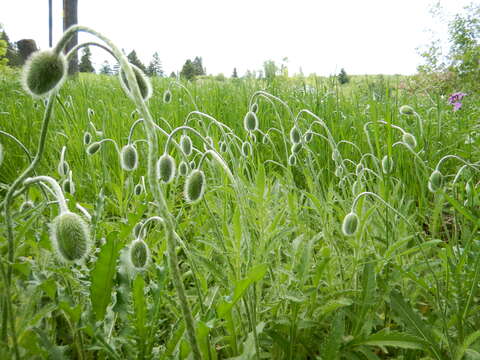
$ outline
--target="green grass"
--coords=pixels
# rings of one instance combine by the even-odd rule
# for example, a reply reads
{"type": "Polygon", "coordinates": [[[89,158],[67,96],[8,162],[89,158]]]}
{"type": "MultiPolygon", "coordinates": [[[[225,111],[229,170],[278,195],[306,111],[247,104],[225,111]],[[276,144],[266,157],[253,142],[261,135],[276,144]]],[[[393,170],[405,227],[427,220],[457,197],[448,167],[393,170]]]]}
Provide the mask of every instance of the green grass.
{"type": "MultiPolygon", "coordinates": [[[[427,189],[429,176],[443,155],[455,154],[474,164],[479,158],[478,141],[464,142],[477,125],[480,109],[477,94],[466,97],[462,110],[454,113],[439,93],[401,91],[398,78],[366,77],[342,87],[327,79],[307,80],[277,79],[271,84],[258,80],[199,81],[185,84],[192,97],[168,79],[153,79],[154,94],[148,105],[156,123],[168,132],[184,123],[186,116],[196,108],[229,126],[241,140],[250,140],[253,152],[245,158],[241,153],[242,142],[233,141],[225,153],[218,148],[223,133],[205,117],[195,116],[189,124],[211,139],[236,179],[236,189],[220,166],[207,158],[202,165],[207,184],[204,198],[198,204],[186,204],[183,195],[184,177],[177,176],[172,184],[161,185],[181,239],[177,247],[183,281],[195,320],[200,350],[204,359],[472,359],[480,357],[478,291],[480,266],[478,169],[466,168],[453,186],[453,178],[463,164],[452,158],[441,166],[445,186],[434,194],[427,189]],[[323,120],[337,144],[342,163],[333,160],[325,128],[313,124],[314,138],[297,153],[295,166],[289,166],[291,118],[305,108],[323,120]],[[255,143],[242,127],[252,94],[263,89],[289,105],[257,96],[259,129],[269,133],[271,142],[264,145],[258,132],[255,143]],[[354,209],[361,220],[354,236],[348,237],[342,233],[343,218],[354,209]],[[414,135],[418,143],[413,152],[398,143],[403,138],[400,131],[378,123],[381,119],[414,135]],[[400,105],[412,105],[423,123],[423,137],[416,116],[399,115],[400,105]],[[365,190],[381,197],[389,206],[365,194],[351,210],[354,197],[365,190]],[[379,163],[387,154],[394,162],[393,170],[386,174],[379,163]],[[163,92],[170,86],[173,95],[171,103],[163,104],[163,92]],[[357,176],[356,167],[362,157],[365,171],[357,176]]],[[[46,152],[35,172],[61,180],[57,170],[62,146],[67,146],[66,159],[72,171],[76,192],[68,197],[70,210],[79,213],[74,204],[81,204],[91,215],[95,250],[83,265],[62,264],[51,249],[48,226],[59,211],[47,192],[48,202],[38,187],[30,187],[26,195],[35,204],[34,209],[22,214],[19,210],[25,195],[19,196],[13,204],[16,240],[12,295],[21,358],[88,359],[154,359],[187,358],[190,350],[181,310],[168,265],[166,236],[161,226],[152,224],[145,239],[153,258],[144,272],[132,273],[128,268],[126,248],[133,240],[132,229],[141,220],[157,214],[150,190],[135,196],[132,190],[146,173],[146,144],[138,141],[139,167],[133,172],[122,171],[115,147],[106,142],[94,156],[86,155],[83,133],[90,130],[95,140],[113,138],[120,147],[126,145],[130,127],[139,117],[132,102],[124,95],[117,78],[85,74],[61,88],[47,137],[46,152]],[[103,134],[94,135],[90,122],[103,134]]],[[[15,136],[34,154],[42,121],[44,102],[30,98],[19,87],[16,73],[0,75],[0,129],[15,136]]],[[[26,156],[15,143],[0,134],[6,157],[0,169],[1,196],[29,162],[26,156]]],[[[12,358],[12,335],[10,329],[6,338],[0,339],[0,358],[12,358]]],[[[7,258],[6,224],[0,222],[0,254],[4,263],[7,258]]],[[[303,134],[316,119],[305,113],[297,120],[303,134]]],[[[146,138],[142,126],[137,126],[132,140],[146,138]]],[[[180,163],[181,157],[172,147],[168,152],[180,163]]],[[[167,138],[159,136],[160,157],[167,138]]],[[[193,138],[195,147],[204,152],[203,144],[193,138]]],[[[0,292],[5,299],[5,283],[2,277],[0,292]]],[[[5,312],[5,301],[0,302],[0,312],[5,312]]]]}

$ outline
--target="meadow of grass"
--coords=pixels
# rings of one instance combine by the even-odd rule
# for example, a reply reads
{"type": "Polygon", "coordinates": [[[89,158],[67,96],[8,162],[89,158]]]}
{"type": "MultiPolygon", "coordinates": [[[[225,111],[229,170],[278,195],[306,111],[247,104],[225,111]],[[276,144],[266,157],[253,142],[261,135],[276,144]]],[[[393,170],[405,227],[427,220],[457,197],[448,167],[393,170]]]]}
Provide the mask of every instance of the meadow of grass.
{"type": "MultiPolygon", "coordinates": [[[[201,161],[206,180],[205,196],[198,203],[188,204],[183,197],[185,177],[178,174],[170,184],[158,183],[180,238],[175,245],[181,276],[193,318],[201,358],[212,359],[480,359],[479,277],[480,273],[478,147],[476,135],[480,110],[476,94],[467,95],[461,110],[453,112],[444,95],[428,91],[408,92],[400,87],[398,79],[372,77],[341,86],[329,79],[277,79],[270,83],[260,80],[199,81],[179,84],[170,79],[153,79],[153,95],[147,104],[155,122],[168,133],[187,123],[211,141],[216,153],[224,159],[231,176],[210,156],[201,161]],[[244,116],[257,103],[258,129],[251,134],[244,129],[244,116]],[[441,158],[449,155],[439,166],[443,181],[428,188],[429,179],[441,158]],[[351,223],[342,226],[345,216],[353,211],[358,217],[358,225],[349,237],[351,223]],[[296,149],[290,131],[295,125],[302,138],[296,149]],[[414,113],[400,114],[402,105],[411,105],[414,113]],[[172,101],[164,104],[163,95],[170,88],[172,101]],[[232,133],[227,132],[218,122],[228,125],[232,133]]],[[[146,183],[147,155],[144,127],[136,126],[130,137],[139,154],[138,167],[132,172],[123,171],[115,145],[105,141],[98,152],[89,156],[83,135],[88,131],[94,140],[113,139],[121,148],[128,143],[131,126],[141,117],[115,77],[81,74],[77,79],[67,81],[57,96],[42,158],[35,171],[64,183],[66,178],[58,170],[62,147],[71,173],[70,192],[64,191],[70,211],[83,214],[76,206],[81,205],[90,215],[92,250],[80,263],[66,263],[53,251],[49,228],[58,211],[55,199],[46,188],[31,186],[12,203],[15,243],[13,264],[8,262],[7,224],[0,222],[0,257],[14,272],[7,290],[5,276],[0,283],[1,309],[0,359],[14,358],[15,348],[22,359],[165,359],[194,357],[181,303],[172,278],[166,230],[152,221],[144,237],[152,259],[143,270],[132,269],[127,259],[135,225],[159,212],[148,185],[138,195],[135,186],[146,183]]],[[[43,99],[33,99],[20,88],[17,72],[0,74],[0,130],[16,137],[29,150],[29,156],[7,135],[0,133],[5,157],[0,167],[0,201],[35,153],[46,105],[43,99]]],[[[198,166],[203,153],[209,148],[193,135],[194,153],[188,157],[198,166]]],[[[172,146],[167,151],[179,165],[182,155],[172,146]]],[[[167,139],[158,133],[159,158],[167,139]]]]}

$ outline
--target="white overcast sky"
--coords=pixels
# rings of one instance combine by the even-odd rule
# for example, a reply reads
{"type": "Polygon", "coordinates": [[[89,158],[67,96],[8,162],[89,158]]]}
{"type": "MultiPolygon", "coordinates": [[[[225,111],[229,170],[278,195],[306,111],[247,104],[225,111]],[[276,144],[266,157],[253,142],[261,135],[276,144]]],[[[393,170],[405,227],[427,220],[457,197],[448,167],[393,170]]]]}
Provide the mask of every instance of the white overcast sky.
{"type": "MultiPolygon", "coordinates": [[[[201,55],[208,74],[223,73],[229,77],[235,67],[241,76],[248,70],[260,70],[264,61],[270,59],[279,63],[287,56],[290,74],[297,73],[301,67],[304,74],[316,73],[322,75],[337,73],[343,66],[349,74],[414,74],[421,60],[415,48],[429,43],[431,36],[426,30],[432,29],[445,36],[445,30],[430,16],[429,7],[436,0],[245,0],[241,1],[227,0],[78,0],[78,14],[79,24],[89,26],[103,33],[128,52],[134,48],[141,59],[147,65],[154,51],[158,51],[165,73],[180,70],[186,59],[201,55]]],[[[0,0],[0,20],[11,40],[16,41],[23,38],[33,38],[42,49],[48,48],[48,0],[0,0]]],[[[62,0],[53,0],[53,41],[58,41],[62,31],[62,0]]],[[[440,2],[449,13],[458,11],[472,0],[444,0],[440,2]]],[[[93,62],[98,67],[107,57],[97,50],[93,52],[93,62]]],[[[81,34],[80,40],[87,40],[89,36],[81,34]]]]}

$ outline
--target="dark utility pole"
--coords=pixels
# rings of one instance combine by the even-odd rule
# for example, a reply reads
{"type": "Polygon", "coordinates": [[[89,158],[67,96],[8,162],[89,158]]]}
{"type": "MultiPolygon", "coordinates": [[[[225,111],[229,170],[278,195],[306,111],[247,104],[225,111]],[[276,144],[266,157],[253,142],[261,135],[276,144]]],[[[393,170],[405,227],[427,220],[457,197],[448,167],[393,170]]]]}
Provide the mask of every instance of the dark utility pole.
{"type": "MultiPolygon", "coordinates": [[[[63,0],[63,29],[64,31],[73,25],[78,24],[77,8],[78,4],[78,0],[63,0]]],[[[69,75],[77,74],[78,70],[78,57],[76,53],[71,59],[69,63],[69,75]]],[[[78,44],[78,36],[76,32],[75,34],[69,42],[65,48],[65,52],[68,52],[72,48],[78,44]]]]}

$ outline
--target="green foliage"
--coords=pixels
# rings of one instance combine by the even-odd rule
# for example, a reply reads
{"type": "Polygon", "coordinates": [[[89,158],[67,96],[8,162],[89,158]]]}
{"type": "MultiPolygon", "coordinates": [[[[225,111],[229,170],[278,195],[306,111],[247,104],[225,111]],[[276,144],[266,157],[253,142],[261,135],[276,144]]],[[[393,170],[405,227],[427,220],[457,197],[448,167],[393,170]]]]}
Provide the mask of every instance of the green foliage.
{"type": "Polygon", "coordinates": [[[164,76],[164,71],[163,73],[162,65],[160,60],[159,55],[156,51],[153,55],[152,59],[147,69],[146,74],[149,76],[156,76],[160,77],[164,76]]]}
{"type": "Polygon", "coordinates": [[[187,80],[194,80],[196,77],[205,75],[205,69],[203,68],[202,59],[201,57],[196,57],[193,61],[189,59],[187,59],[181,70],[180,75],[183,78],[187,80]]]}
{"type": "Polygon", "coordinates": [[[129,62],[137,66],[142,72],[146,73],[147,71],[146,67],[145,66],[140,60],[137,55],[135,50],[133,50],[127,55],[127,60],[128,58],[129,62]]]}

